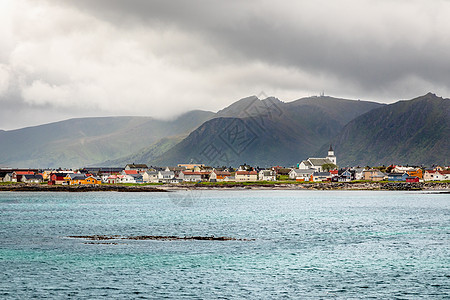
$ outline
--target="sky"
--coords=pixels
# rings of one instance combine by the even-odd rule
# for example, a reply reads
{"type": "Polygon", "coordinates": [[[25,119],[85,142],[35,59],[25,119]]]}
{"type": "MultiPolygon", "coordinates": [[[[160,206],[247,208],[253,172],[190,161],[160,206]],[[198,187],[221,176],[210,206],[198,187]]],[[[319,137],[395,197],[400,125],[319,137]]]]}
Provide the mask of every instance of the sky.
{"type": "Polygon", "coordinates": [[[216,111],[246,96],[274,96],[285,102],[322,93],[337,97],[391,103],[401,99],[409,99],[432,92],[447,99],[450,95],[450,0],[352,0],[270,1],[260,0],[238,1],[194,0],[190,1],[138,0],[0,0],[0,129],[8,130],[76,117],[134,115],[168,119],[193,109],[216,111]]]}

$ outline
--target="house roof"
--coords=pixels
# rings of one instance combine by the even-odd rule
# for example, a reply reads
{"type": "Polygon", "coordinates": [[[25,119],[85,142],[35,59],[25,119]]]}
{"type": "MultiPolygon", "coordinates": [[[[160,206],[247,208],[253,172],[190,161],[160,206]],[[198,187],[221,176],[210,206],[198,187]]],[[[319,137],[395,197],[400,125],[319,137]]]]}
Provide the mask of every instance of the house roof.
{"type": "Polygon", "coordinates": [[[160,171],[161,175],[165,176],[170,175],[174,176],[176,174],[172,171],[160,171]]]}
{"type": "Polygon", "coordinates": [[[326,158],[309,158],[308,160],[312,165],[313,166],[321,166],[325,164],[333,164],[333,162],[326,158]]]}
{"type": "Polygon", "coordinates": [[[133,168],[146,169],[149,167],[145,164],[127,164],[126,167],[133,168]]]}
{"type": "Polygon", "coordinates": [[[231,173],[227,171],[221,171],[215,170],[210,173],[215,173],[216,175],[223,176],[227,176],[231,175],[231,173]]]}
{"type": "Polygon", "coordinates": [[[124,170],[124,172],[127,176],[128,175],[138,174],[137,170],[124,170]]]}
{"type": "Polygon", "coordinates": [[[313,165],[307,160],[305,160],[300,163],[302,163],[306,166],[309,167],[313,165]]]}
{"type": "Polygon", "coordinates": [[[237,170],[236,175],[257,175],[257,172],[255,171],[238,171],[237,170]]]}
{"type": "Polygon", "coordinates": [[[86,179],[86,176],[83,174],[72,174],[68,176],[72,179],[70,180],[82,180],[86,179]]]}
{"type": "Polygon", "coordinates": [[[294,172],[298,175],[310,175],[314,173],[314,170],[310,169],[292,169],[293,173],[294,172]]]}
{"type": "Polygon", "coordinates": [[[315,172],[314,171],[313,176],[329,176],[331,175],[330,172],[315,172]]]}
{"type": "Polygon", "coordinates": [[[35,173],[31,171],[15,171],[14,173],[17,175],[32,175],[35,173]]]}
{"type": "Polygon", "coordinates": [[[27,174],[22,176],[24,177],[24,178],[28,180],[33,179],[43,180],[43,179],[42,175],[36,174],[37,175],[33,174],[27,174]]]}

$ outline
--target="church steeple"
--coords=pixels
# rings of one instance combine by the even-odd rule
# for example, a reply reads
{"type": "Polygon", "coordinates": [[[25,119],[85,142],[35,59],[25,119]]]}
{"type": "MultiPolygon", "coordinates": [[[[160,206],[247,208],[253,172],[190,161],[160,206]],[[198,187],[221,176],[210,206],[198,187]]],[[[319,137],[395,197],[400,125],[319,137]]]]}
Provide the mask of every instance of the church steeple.
{"type": "Polygon", "coordinates": [[[327,159],[328,159],[333,162],[333,164],[337,165],[336,164],[336,156],[334,155],[334,151],[331,144],[330,145],[328,152],[327,159]]]}

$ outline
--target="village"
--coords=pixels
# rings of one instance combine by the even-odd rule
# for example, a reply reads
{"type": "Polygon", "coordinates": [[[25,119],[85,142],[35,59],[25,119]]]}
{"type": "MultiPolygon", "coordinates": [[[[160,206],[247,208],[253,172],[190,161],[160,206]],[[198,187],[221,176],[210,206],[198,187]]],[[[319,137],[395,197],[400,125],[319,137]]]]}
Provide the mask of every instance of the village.
{"type": "Polygon", "coordinates": [[[338,168],[336,156],[331,145],[325,158],[309,158],[298,163],[296,167],[285,168],[280,166],[262,169],[244,164],[235,169],[231,167],[212,167],[201,164],[181,164],[171,167],[155,167],[144,164],[128,164],[124,167],[88,167],[76,170],[68,169],[51,170],[0,168],[0,182],[7,183],[23,183],[57,185],[89,185],[112,184],[168,184],[213,182],[273,182],[277,181],[288,182],[342,182],[365,181],[421,182],[428,181],[445,181],[450,180],[450,167],[434,166],[430,168],[394,165],[378,167],[359,167],[338,168]]]}

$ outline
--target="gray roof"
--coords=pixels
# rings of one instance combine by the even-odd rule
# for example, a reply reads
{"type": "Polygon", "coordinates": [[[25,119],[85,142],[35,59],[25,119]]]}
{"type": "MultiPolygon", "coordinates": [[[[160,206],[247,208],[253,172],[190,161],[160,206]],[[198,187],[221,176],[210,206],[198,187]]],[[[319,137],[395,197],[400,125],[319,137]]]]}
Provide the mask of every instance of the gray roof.
{"type": "Polygon", "coordinates": [[[310,162],[306,160],[302,161],[302,163],[306,166],[312,166],[310,162]]]}
{"type": "Polygon", "coordinates": [[[36,174],[31,174],[33,175],[26,174],[28,175],[23,175],[24,178],[28,180],[35,179],[39,180],[43,180],[43,179],[42,175],[36,174]]]}
{"type": "Polygon", "coordinates": [[[333,162],[326,158],[308,158],[309,162],[314,166],[321,166],[325,164],[333,164],[333,162]]]}
{"type": "Polygon", "coordinates": [[[314,171],[313,176],[329,176],[331,175],[330,172],[315,172],[314,171]]]}
{"type": "Polygon", "coordinates": [[[160,171],[161,175],[166,176],[173,176],[176,174],[172,171],[160,171]]]}
{"type": "Polygon", "coordinates": [[[315,172],[314,171],[313,169],[292,169],[292,171],[293,171],[298,175],[309,175],[315,172]]]}
{"type": "Polygon", "coordinates": [[[72,173],[74,174],[68,174],[69,177],[73,180],[82,180],[86,178],[87,177],[83,174],[78,174],[72,173]]]}

